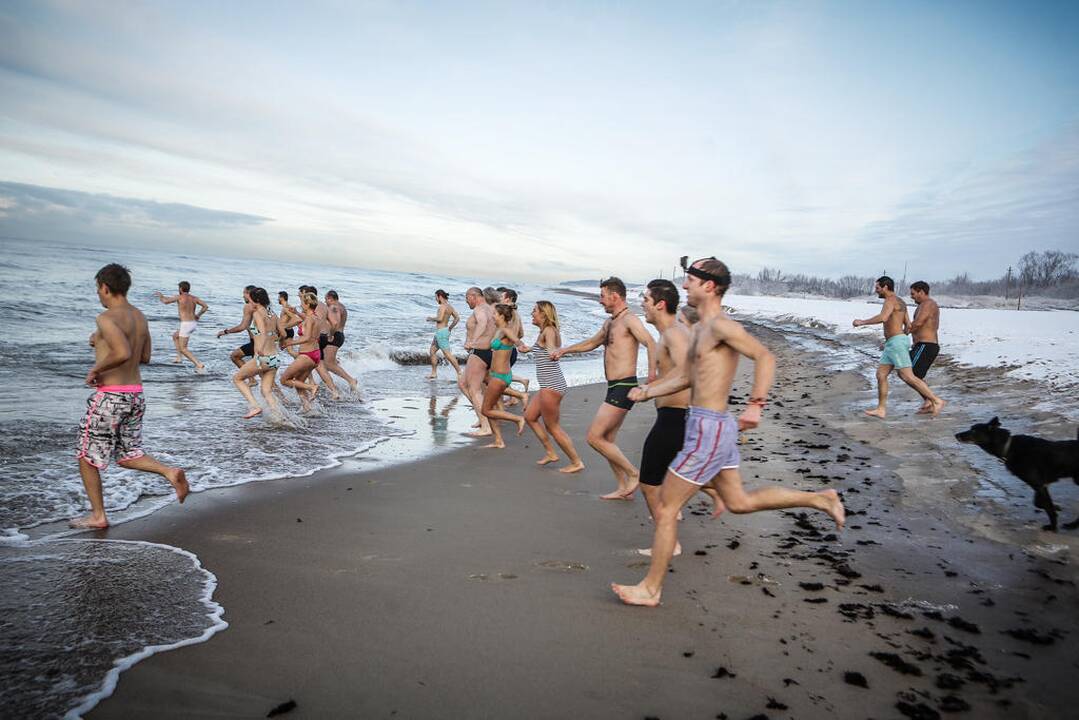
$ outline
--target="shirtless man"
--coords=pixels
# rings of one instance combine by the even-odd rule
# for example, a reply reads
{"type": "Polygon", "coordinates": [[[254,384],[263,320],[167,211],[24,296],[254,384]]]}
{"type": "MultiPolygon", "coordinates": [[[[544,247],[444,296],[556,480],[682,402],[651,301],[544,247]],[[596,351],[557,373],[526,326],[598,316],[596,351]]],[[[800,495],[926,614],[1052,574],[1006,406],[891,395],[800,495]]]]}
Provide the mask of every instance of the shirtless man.
{"type": "Polygon", "coordinates": [[[197,328],[197,324],[201,317],[209,308],[208,304],[190,293],[190,284],[186,281],[180,281],[178,285],[178,295],[166,296],[158,290],[155,294],[163,304],[177,304],[180,324],[179,328],[172,336],[177,353],[172,363],[182,363],[182,357],[186,357],[194,363],[197,372],[204,372],[205,366],[188,350],[188,342],[190,337],[197,328]],[[199,306],[198,312],[194,309],[199,306]]]}
{"type": "Polygon", "coordinates": [[[677,512],[707,483],[717,489],[728,510],[740,514],[764,510],[797,507],[815,508],[829,514],[841,529],[846,515],[835,489],[810,493],[772,486],[746,493],[739,472],[738,431],[757,427],[774,377],[775,359],[765,347],[722,311],[722,298],[730,284],[730,273],[725,264],[711,257],[694,262],[686,271],[687,302],[698,309],[700,319],[692,331],[686,365],[662,380],[633,389],[629,395],[635,402],[691,389],[690,405],[683,447],[669,467],[660,490],[650,568],[644,579],[636,585],[611,585],[613,590],[625,604],[651,606],[659,605],[662,587],[677,540],[677,512]],[[754,361],[754,382],[746,410],[737,421],[727,410],[728,397],[741,355],[754,361]]]}
{"type": "Polygon", "coordinates": [[[907,334],[909,321],[905,303],[894,293],[894,279],[883,275],[875,283],[874,290],[884,302],[881,312],[869,319],[853,321],[853,326],[858,327],[882,323],[884,327],[885,344],[876,374],[878,386],[878,404],[876,408],[864,411],[866,415],[883,419],[886,415],[886,403],[888,395],[888,377],[894,368],[904,382],[918,392],[929,407],[928,413],[937,416],[946,403],[930,391],[923,380],[916,377],[912,370],[910,338],[907,334]]]}
{"type": "Polygon", "coordinates": [[[466,302],[473,313],[466,322],[466,338],[464,346],[470,353],[458,383],[462,391],[469,400],[479,420],[478,431],[469,434],[474,437],[492,435],[489,420],[482,414],[483,386],[492,359],[491,342],[496,330],[493,307],[486,302],[482,289],[472,286],[465,293],[466,302]]]}
{"type": "Polygon", "coordinates": [[[435,316],[428,317],[427,321],[436,323],[436,330],[430,348],[431,372],[427,379],[437,379],[438,355],[439,351],[454,370],[460,382],[462,372],[457,360],[452,351],[450,344],[450,334],[459,321],[459,315],[449,302],[448,292],[439,288],[435,293],[435,298],[438,305],[438,309],[435,316]]]}
{"type": "MultiPolygon", "coordinates": [[[[216,334],[217,339],[227,334],[237,333],[246,331],[248,335],[248,342],[233,350],[230,354],[230,359],[237,368],[242,368],[246,361],[245,358],[254,357],[254,344],[250,329],[255,308],[251,300],[250,293],[257,287],[253,285],[247,285],[243,291],[244,306],[241,322],[231,328],[223,329],[216,334]]],[[[255,384],[253,377],[248,384],[255,384]]]]}
{"type": "Polygon", "coordinates": [[[348,320],[348,310],[339,300],[339,296],[337,292],[331,289],[325,294],[325,304],[328,310],[328,315],[330,335],[327,343],[323,351],[323,359],[322,363],[329,371],[345,380],[354,394],[359,384],[337,361],[337,353],[342,346],[345,340],[344,330],[348,320]]]}
{"type": "Polygon", "coordinates": [[[617,434],[633,402],[628,395],[638,384],[636,373],[640,345],[646,345],[648,360],[648,381],[654,380],[656,367],[655,342],[639,319],[631,312],[626,302],[626,287],[618,277],[612,277],[600,282],[600,303],[611,317],[593,337],[565,348],[550,351],[550,360],[557,361],[567,354],[586,352],[604,345],[604,368],[608,386],[605,402],[600,406],[588,431],[587,439],[590,445],[607,460],[618,483],[617,489],[601,497],[607,499],[631,500],[639,483],[639,472],[625,456],[615,442],[617,434]]]}
{"type": "MultiPolygon", "coordinates": [[[[936,301],[929,297],[930,287],[925,281],[917,281],[910,286],[910,295],[917,305],[913,321],[910,326],[914,344],[911,350],[912,371],[917,378],[924,380],[929,369],[939,353],[939,345],[938,334],[940,318],[940,308],[936,301]]],[[[924,401],[917,414],[924,414],[932,412],[932,404],[924,401]]]]}
{"type": "Polygon", "coordinates": [[[162,475],[173,487],[181,504],[190,490],[183,469],[164,465],[142,451],[141,434],[145,405],[141,382],[140,365],[149,363],[151,356],[151,337],[145,316],[126,299],[132,281],[127,268],[111,263],[99,270],[95,277],[98,297],[105,311],[96,318],[96,328],[89,341],[95,352],[95,363],[86,376],[85,384],[96,389],[88,401],[88,410],[80,425],[78,458],[80,474],[91,505],[91,514],[72,520],[69,526],[79,529],[103,529],[109,526],[105,511],[100,473],[114,456],[122,467],[162,475]]]}
{"type": "MultiPolygon", "coordinates": [[[[679,392],[655,398],[656,420],[644,443],[641,464],[640,486],[652,517],[656,517],[661,487],[668,467],[682,448],[690,393],[687,389],[679,392]]],[[[645,319],[659,331],[660,337],[657,347],[657,381],[684,371],[692,327],[677,319],[679,296],[676,286],[670,280],[656,279],[648,284],[642,303],[645,319]]],[[[701,489],[712,498],[714,505],[713,518],[717,517],[725,510],[722,501],[713,488],[706,486],[701,489]]],[[[673,553],[676,557],[681,554],[681,545],[676,543],[673,553]]],[[[640,553],[647,556],[651,554],[651,549],[640,549],[640,553]]]]}

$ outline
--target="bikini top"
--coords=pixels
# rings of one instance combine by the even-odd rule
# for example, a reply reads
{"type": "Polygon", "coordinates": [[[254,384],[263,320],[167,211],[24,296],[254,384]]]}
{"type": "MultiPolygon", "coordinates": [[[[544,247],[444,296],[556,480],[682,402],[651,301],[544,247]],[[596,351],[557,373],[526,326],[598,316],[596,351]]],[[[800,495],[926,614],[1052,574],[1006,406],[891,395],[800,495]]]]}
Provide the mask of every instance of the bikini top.
{"type": "MultiPolygon", "coordinates": [[[[254,322],[253,321],[249,329],[253,336],[258,336],[261,334],[254,322]]],[[[273,316],[269,309],[267,309],[266,314],[268,320],[273,318],[273,316]]],[[[271,336],[277,336],[276,330],[271,330],[268,334],[271,336]]]]}
{"type": "Polygon", "coordinates": [[[496,339],[491,342],[490,349],[494,351],[503,350],[512,350],[514,346],[510,344],[503,343],[501,339],[496,339]]]}

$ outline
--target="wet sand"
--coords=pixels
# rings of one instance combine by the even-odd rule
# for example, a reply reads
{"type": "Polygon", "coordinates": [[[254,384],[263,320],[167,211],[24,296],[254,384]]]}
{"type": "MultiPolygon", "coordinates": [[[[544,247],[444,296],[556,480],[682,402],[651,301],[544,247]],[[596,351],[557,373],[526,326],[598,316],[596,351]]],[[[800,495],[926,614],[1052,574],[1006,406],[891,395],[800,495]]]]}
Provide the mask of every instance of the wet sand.
{"type": "MultiPolygon", "coordinates": [[[[287,717],[516,717],[799,718],[930,717],[955,711],[972,718],[1064,717],[1079,698],[1074,539],[1023,528],[1045,521],[1029,508],[1029,494],[1017,490],[1014,527],[1066,548],[1047,557],[1007,538],[971,530],[947,500],[930,502],[911,485],[945,461],[958,482],[971,471],[958,458],[909,453],[920,439],[965,428],[961,412],[932,421],[907,417],[916,407],[908,390],[893,392],[894,419],[873,425],[857,417],[869,391],[863,378],[850,372],[823,377],[810,355],[790,351],[779,335],[762,331],[759,336],[778,354],[780,379],[763,428],[743,436],[743,473],[749,487],[774,482],[810,490],[833,486],[845,495],[849,528],[838,536],[824,514],[764,513],[710,520],[704,503],[691,504],[680,532],[685,553],[674,560],[662,608],[626,608],[609,592],[608,583],[638,581],[647,567],[633,549],[650,544],[651,528],[644,502],[599,501],[614,485],[605,463],[584,442],[585,429],[604,393],[598,385],[572,390],[563,405],[563,419],[589,469],[569,476],[533,464],[543,453],[532,436],[508,437],[504,452],[467,445],[430,459],[366,472],[360,460],[310,478],[265,482],[194,496],[185,504],[115,528],[107,536],[163,542],[194,552],[220,582],[215,596],[231,626],[206,643],[156,655],[122,674],[116,691],[90,717],[262,717],[283,702],[296,701],[287,717]]],[[[635,463],[655,412],[649,405],[631,411],[619,441],[635,463]]],[[[1053,487],[1067,521],[1079,510],[1061,483],[1053,487]]],[[[743,374],[734,399],[745,400],[750,386],[743,374]]]]}

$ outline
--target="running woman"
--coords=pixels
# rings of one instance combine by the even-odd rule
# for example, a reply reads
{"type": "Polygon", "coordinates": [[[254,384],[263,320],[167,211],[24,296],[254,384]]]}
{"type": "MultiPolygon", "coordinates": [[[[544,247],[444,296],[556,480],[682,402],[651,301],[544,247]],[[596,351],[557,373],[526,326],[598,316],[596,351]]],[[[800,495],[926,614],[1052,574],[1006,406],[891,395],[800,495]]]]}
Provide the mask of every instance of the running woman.
{"type": "Polygon", "coordinates": [[[278,407],[274,393],[276,386],[275,378],[279,366],[278,347],[279,326],[277,317],[270,308],[270,301],[267,291],[262,288],[256,288],[250,292],[252,301],[256,307],[250,329],[254,344],[254,357],[246,362],[234,375],[232,379],[233,383],[248,402],[249,410],[242,418],[249,419],[263,413],[256,400],[246,380],[256,376],[260,378],[261,392],[271,410],[278,412],[278,407]]]}
{"type": "Polygon", "coordinates": [[[494,440],[484,448],[504,448],[505,444],[497,420],[517,423],[517,434],[522,435],[526,420],[499,408],[501,396],[512,381],[512,375],[510,371],[510,357],[511,353],[520,340],[511,327],[514,311],[511,305],[500,303],[494,307],[496,331],[490,345],[492,356],[487,388],[483,397],[482,410],[483,414],[490,422],[494,440]]]}
{"type": "Polygon", "coordinates": [[[570,464],[560,469],[561,473],[576,473],[586,468],[575,448],[571,439],[560,424],[560,409],[567,387],[559,362],[550,359],[550,351],[561,346],[560,327],[556,308],[550,301],[539,300],[531,312],[531,321],[541,332],[531,347],[522,344],[518,347],[522,353],[531,353],[535,364],[540,390],[531,397],[525,410],[524,417],[546,451],[545,456],[536,462],[541,466],[560,460],[549,440],[552,436],[566,455],[570,464]]]}
{"type": "Polygon", "coordinates": [[[283,347],[298,346],[299,354],[282,375],[281,383],[296,390],[305,411],[310,410],[311,402],[318,390],[317,386],[303,380],[321,363],[322,355],[319,346],[319,319],[317,313],[319,302],[317,294],[304,291],[301,295],[301,303],[304,309],[303,323],[298,326],[297,336],[284,342],[283,347]]]}

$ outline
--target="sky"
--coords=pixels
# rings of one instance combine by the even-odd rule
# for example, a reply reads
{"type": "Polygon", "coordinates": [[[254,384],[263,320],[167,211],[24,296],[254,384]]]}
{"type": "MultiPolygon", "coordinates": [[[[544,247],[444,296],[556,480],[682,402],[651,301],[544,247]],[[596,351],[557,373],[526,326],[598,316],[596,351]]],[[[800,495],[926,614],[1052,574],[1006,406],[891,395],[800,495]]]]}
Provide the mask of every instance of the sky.
{"type": "Polygon", "coordinates": [[[670,272],[680,256],[718,256],[736,272],[755,273],[763,267],[830,276],[908,271],[908,277],[998,277],[1027,250],[1079,250],[1079,3],[1025,2],[489,2],[167,2],[7,0],[0,5],[0,237],[66,243],[178,247],[188,252],[327,262],[371,268],[556,281],[616,274],[637,280],[670,272]]]}

